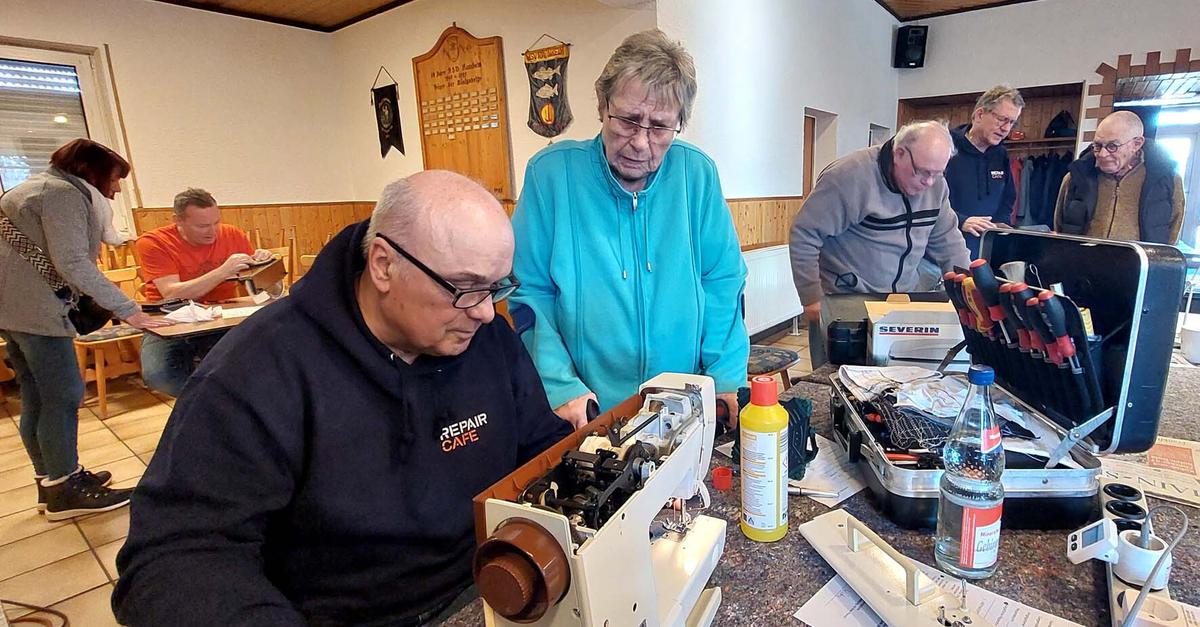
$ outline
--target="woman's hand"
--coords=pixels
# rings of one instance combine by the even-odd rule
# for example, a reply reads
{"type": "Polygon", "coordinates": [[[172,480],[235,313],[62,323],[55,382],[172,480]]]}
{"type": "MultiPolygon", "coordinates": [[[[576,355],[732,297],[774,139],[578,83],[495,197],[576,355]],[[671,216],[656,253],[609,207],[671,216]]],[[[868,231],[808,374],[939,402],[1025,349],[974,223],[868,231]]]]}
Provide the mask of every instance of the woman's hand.
{"type": "Polygon", "coordinates": [[[122,320],[124,323],[134,328],[139,329],[157,328],[161,327],[170,326],[172,322],[163,318],[159,318],[153,317],[144,312],[140,311],[122,320]]]}

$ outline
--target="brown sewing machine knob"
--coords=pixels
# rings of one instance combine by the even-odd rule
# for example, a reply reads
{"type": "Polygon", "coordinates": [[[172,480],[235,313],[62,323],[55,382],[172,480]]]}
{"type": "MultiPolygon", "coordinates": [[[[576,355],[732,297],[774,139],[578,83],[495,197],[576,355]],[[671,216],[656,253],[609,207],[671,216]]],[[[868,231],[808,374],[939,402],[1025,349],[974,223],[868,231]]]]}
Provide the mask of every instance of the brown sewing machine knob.
{"type": "Polygon", "coordinates": [[[473,572],[475,581],[481,595],[492,609],[508,620],[520,623],[529,623],[539,620],[550,607],[561,600],[569,586],[570,574],[567,558],[557,540],[546,530],[532,521],[521,518],[512,518],[502,523],[478,548],[475,554],[473,572]]]}

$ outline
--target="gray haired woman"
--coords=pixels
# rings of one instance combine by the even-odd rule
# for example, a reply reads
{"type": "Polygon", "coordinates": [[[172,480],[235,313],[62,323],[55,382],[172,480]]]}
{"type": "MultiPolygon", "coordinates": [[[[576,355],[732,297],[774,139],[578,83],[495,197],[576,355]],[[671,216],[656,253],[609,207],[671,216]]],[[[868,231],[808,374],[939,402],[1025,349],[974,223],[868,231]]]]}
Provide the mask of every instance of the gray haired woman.
{"type": "MultiPolygon", "coordinates": [[[[78,408],[85,392],[72,342],[76,332],[68,317],[69,306],[19,251],[11,244],[12,230],[0,240],[0,337],[4,338],[21,390],[20,435],[32,463],[38,487],[38,506],[51,521],[118,508],[128,503],[131,490],[115,490],[104,487],[111,479],[110,472],[91,473],[78,464],[77,444],[78,408]]],[[[94,202],[105,204],[120,190],[120,180],[129,173],[130,165],[108,147],[86,139],[77,139],[59,148],[51,157],[51,166],[46,172],[33,176],[0,197],[0,212],[14,230],[38,247],[76,294],[86,294],[135,329],[159,326],[102,274],[95,265],[105,227],[94,208],[94,202]]]]}

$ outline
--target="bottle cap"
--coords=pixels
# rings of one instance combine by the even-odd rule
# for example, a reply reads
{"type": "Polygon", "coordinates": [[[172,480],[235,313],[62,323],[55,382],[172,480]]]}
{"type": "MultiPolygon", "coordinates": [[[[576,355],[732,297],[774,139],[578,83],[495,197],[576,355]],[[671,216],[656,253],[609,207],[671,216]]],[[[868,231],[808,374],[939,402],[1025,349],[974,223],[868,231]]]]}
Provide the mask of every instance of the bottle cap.
{"type": "Polygon", "coordinates": [[[750,400],[751,404],[759,406],[772,406],[778,403],[778,392],[775,379],[767,376],[756,376],[751,381],[751,396],[750,400]]]}
{"type": "Polygon", "coordinates": [[[733,482],[732,468],[722,466],[718,466],[713,469],[711,474],[713,487],[718,490],[723,491],[731,489],[733,482]]]}
{"type": "Polygon", "coordinates": [[[978,385],[990,385],[994,383],[995,379],[995,373],[992,367],[984,365],[972,365],[968,372],[968,379],[971,384],[978,385]]]}

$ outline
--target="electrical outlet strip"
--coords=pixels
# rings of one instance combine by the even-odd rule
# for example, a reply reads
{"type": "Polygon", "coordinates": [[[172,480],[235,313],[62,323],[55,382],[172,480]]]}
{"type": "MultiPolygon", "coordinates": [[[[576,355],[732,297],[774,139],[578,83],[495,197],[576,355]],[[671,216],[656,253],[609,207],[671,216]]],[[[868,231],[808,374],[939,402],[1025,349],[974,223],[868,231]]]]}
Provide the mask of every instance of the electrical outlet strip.
{"type": "MultiPolygon", "coordinates": [[[[1171,599],[1168,587],[1157,591],[1151,591],[1141,609],[1134,625],[1138,627],[1183,627],[1187,624],[1180,606],[1171,599]]],[[[1127,516],[1122,516],[1123,505],[1108,505],[1114,502],[1136,505],[1144,516],[1150,507],[1143,492],[1135,487],[1136,495],[1127,490],[1132,486],[1103,478],[1100,493],[1102,515],[1118,525],[1118,530],[1124,530],[1131,520],[1127,516]]],[[[1141,591],[1139,587],[1132,586],[1115,576],[1112,563],[1106,563],[1109,594],[1111,623],[1113,627],[1119,627],[1123,624],[1127,611],[1141,591]]]]}

